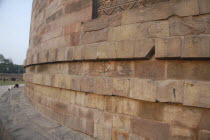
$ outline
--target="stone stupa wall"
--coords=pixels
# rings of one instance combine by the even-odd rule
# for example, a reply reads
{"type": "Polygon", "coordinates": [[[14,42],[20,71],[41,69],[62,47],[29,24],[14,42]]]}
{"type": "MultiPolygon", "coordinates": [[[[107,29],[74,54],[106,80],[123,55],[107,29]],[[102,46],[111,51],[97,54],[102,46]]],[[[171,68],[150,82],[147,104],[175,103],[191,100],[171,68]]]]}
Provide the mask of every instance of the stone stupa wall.
{"type": "Polygon", "coordinates": [[[48,117],[70,128],[98,139],[111,140],[209,140],[210,136],[210,0],[114,0],[108,1],[98,0],[34,0],[31,22],[30,45],[25,62],[26,73],[24,77],[26,82],[25,94],[34,106],[48,117]]]}

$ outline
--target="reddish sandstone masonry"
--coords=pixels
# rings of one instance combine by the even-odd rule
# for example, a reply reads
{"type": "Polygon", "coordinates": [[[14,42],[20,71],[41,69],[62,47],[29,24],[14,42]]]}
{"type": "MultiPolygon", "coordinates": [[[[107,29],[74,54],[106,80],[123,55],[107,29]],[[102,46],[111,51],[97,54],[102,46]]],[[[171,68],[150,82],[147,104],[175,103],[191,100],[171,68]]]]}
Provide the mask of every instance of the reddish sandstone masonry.
{"type": "MultiPolygon", "coordinates": [[[[93,14],[94,9],[92,0],[34,0],[31,23],[30,44],[25,62],[26,72],[24,76],[26,83],[25,90],[25,94],[34,106],[50,118],[55,120],[68,127],[91,136],[96,139],[109,140],[143,140],[180,140],[184,139],[197,140],[208,140],[210,136],[210,45],[210,4],[209,0],[162,0],[144,5],[138,5],[136,9],[125,10],[120,12],[113,12],[113,14],[106,15],[99,10],[99,18],[93,19],[93,14]]],[[[125,3],[129,1],[124,0],[125,3]]]]}

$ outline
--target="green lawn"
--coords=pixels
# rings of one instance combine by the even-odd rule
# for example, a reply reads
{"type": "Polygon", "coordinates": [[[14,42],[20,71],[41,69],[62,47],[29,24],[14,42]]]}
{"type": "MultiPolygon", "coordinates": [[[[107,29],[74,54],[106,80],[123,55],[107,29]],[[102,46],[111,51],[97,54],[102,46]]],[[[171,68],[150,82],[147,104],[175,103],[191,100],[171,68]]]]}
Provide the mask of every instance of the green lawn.
{"type": "Polygon", "coordinates": [[[0,80],[0,86],[9,85],[20,84],[24,84],[24,81],[7,81],[3,82],[5,81],[0,80]]]}

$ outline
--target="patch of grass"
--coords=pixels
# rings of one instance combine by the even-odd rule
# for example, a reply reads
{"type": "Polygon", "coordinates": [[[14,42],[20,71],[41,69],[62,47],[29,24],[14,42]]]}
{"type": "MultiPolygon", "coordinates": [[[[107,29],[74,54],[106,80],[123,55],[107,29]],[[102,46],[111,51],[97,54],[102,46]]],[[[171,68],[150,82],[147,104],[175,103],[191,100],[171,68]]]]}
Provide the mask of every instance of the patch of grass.
{"type": "Polygon", "coordinates": [[[20,84],[24,84],[24,81],[7,81],[3,82],[5,81],[0,80],[0,86],[9,85],[20,84]]]}

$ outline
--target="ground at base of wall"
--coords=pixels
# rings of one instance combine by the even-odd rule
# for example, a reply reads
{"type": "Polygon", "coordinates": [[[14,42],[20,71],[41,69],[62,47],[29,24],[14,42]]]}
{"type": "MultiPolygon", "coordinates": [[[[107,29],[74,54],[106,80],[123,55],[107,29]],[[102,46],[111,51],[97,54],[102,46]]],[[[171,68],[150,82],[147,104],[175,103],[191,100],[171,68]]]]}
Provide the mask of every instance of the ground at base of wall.
{"type": "Polygon", "coordinates": [[[23,89],[23,87],[4,93],[0,99],[0,140],[92,140],[92,138],[88,136],[78,132],[68,129],[53,121],[48,119],[33,108],[33,107],[29,102],[24,96],[23,89]]]}

